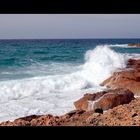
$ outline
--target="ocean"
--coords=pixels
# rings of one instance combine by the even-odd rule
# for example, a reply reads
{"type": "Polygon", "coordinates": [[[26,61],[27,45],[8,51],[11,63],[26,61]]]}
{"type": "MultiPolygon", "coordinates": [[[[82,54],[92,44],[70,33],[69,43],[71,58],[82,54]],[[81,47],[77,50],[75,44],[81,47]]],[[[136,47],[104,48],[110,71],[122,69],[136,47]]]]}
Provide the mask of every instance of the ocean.
{"type": "Polygon", "coordinates": [[[100,83],[111,75],[114,71],[118,71],[126,67],[127,60],[130,58],[139,59],[140,57],[140,48],[128,46],[129,43],[140,43],[140,39],[45,39],[37,39],[33,40],[0,40],[0,121],[14,120],[14,119],[34,114],[38,115],[45,114],[61,115],[66,113],[74,109],[73,102],[77,100],[82,97],[86,93],[92,93],[106,89],[105,87],[101,87],[100,83]]]}

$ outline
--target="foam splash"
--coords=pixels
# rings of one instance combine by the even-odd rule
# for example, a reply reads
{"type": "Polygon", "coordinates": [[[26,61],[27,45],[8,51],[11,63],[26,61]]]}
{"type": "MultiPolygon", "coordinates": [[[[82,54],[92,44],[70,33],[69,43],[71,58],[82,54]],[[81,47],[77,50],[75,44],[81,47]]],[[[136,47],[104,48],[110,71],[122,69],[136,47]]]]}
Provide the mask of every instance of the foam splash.
{"type": "Polygon", "coordinates": [[[109,77],[112,73],[113,72],[117,70],[117,69],[121,69],[126,67],[126,61],[125,57],[121,54],[114,51],[110,49],[108,45],[104,45],[106,46],[97,46],[94,50],[90,50],[85,54],[85,58],[86,62],[83,66],[83,76],[88,79],[88,81],[97,85],[98,85],[105,79],[109,77]]]}
{"type": "Polygon", "coordinates": [[[126,48],[130,48],[128,47],[132,48],[129,46],[128,45],[128,44],[112,44],[108,45],[111,47],[115,47],[126,48]]]}

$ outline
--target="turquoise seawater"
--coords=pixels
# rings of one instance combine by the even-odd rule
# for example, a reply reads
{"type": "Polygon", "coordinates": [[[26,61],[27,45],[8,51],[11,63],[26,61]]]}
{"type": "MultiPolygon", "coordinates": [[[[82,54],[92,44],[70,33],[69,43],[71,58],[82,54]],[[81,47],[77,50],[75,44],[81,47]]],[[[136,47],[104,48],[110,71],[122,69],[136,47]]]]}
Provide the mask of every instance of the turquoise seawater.
{"type": "Polygon", "coordinates": [[[84,56],[86,52],[86,51],[94,49],[97,45],[116,45],[112,49],[116,51],[116,52],[125,53],[140,53],[140,49],[138,48],[129,48],[117,47],[117,45],[124,45],[122,44],[135,43],[139,43],[140,39],[51,39],[49,40],[0,40],[0,80],[8,80],[21,78],[32,77],[39,75],[42,75],[57,74],[57,71],[53,70],[51,66],[53,65],[55,70],[55,68],[59,65],[63,64],[74,65],[79,65],[83,63],[84,63],[84,56]],[[36,71],[35,73],[35,69],[37,70],[38,68],[38,72],[36,71]],[[56,63],[56,67],[54,66],[56,63]]]}

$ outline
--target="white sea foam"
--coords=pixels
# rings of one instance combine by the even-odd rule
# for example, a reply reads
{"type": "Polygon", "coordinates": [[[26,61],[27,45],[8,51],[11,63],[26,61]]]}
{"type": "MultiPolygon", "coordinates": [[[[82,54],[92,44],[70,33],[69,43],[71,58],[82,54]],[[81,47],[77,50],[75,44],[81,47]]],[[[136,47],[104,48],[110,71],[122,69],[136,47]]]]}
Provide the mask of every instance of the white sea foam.
{"type": "Polygon", "coordinates": [[[127,45],[129,44],[110,44],[107,46],[111,47],[115,47],[126,48],[131,47],[127,45]]]}
{"type": "Polygon", "coordinates": [[[62,74],[42,76],[38,77],[22,79],[23,80],[18,80],[4,81],[0,82],[0,121],[12,120],[16,118],[25,116],[33,114],[40,114],[51,113],[55,115],[61,115],[73,109],[74,109],[73,102],[81,97],[84,93],[92,91],[98,91],[104,89],[104,87],[100,87],[99,85],[103,80],[107,78],[115,71],[120,69],[125,68],[127,59],[133,57],[126,54],[121,54],[117,53],[112,50],[106,45],[104,46],[97,46],[94,50],[90,50],[86,52],[85,57],[85,63],[77,68],[76,68],[74,73],[73,69],[71,72],[62,74]]]}
{"type": "Polygon", "coordinates": [[[139,48],[136,46],[131,46],[129,45],[128,47],[128,44],[111,44],[107,45],[110,47],[114,47],[125,48],[139,48]]]}

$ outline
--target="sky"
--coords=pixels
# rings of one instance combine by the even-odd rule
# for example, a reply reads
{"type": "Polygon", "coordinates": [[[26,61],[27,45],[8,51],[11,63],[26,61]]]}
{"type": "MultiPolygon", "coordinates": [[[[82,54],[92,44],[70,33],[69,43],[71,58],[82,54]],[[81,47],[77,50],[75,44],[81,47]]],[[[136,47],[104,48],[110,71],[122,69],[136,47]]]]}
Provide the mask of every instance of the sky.
{"type": "Polygon", "coordinates": [[[140,38],[140,14],[0,14],[0,39],[55,39],[72,38],[140,38]]]}

